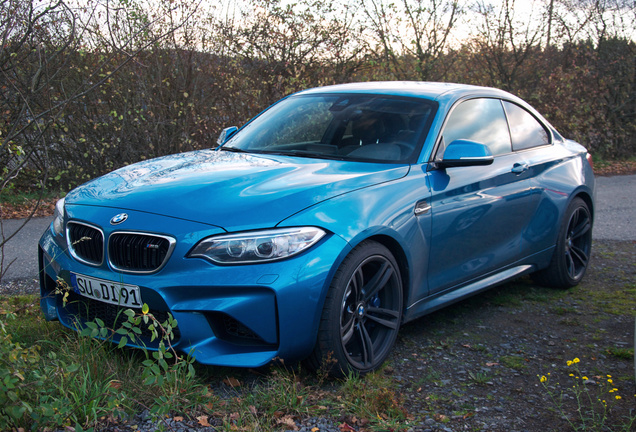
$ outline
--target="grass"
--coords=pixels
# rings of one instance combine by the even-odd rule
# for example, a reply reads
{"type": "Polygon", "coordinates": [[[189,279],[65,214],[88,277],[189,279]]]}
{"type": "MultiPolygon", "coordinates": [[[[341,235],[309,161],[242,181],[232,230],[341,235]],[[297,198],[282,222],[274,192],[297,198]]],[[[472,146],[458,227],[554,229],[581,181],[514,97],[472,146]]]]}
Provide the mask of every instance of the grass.
{"type": "MultiPolygon", "coordinates": [[[[205,402],[205,385],[192,379],[180,361],[160,368],[157,379],[150,384],[144,383],[141,378],[148,375],[150,368],[143,363],[149,359],[138,351],[122,350],[107,342],[97,340],[66,329],[57,323],[46,323],[39,312],[38,299],[32,296],[0,298],[0,321],[2,328],[0,335],[0,374],[4,378],[0,385],[0,405],[2,409],[0,429],[33,428],[37,429],[73,427],[90,428],[105,420],[115,422],[143,407],[150,407],[159,417],[169,402],[186,412],[205,402]]],[[[152,361],[153,366],[162,363],[152,361]]]]}
{"type": "Polygon", "coordinates": [[[508,356],[503,356],[499,358],[499,362],[503,365],[512,369],[518,370],[522,370],[527,367],[525,358],[520,356],[510,355],[508,356]]]}
{"type": "Polygon", "coordinates": [[[625,360],[632,360],[634,357],[634,349],[632,348],[610,347],[605,350],[608,354],[618,359],[625,360]]]}
{"type": "Polygon", "coordinates": [[[255,430],[264,431],[296,428],[294,421],[314,414],[344,419],[352,427],[364,426],[368,430],[399,430],[410,421],[394,382],[382,370],[362,377],[352,375],[341,381],[326,381],[324,375],[306,374],[300,367],[288,368],[280,364],[258,371],[259,379],[253,379],[254,372],[225,368],[211,368],[171,358],[166,351],[164,365],[154,353],[117,347],[109,342],[97,340],[68,329],[55,322],[45,322],[39,311],[39,299],[34,296],[0,297],[0,376],[9,377],[10,386],[0,378],[0,429],[87,429],[106,425],[124,425],[131,416],[147,409],[157,421],[182,417],[200,425],[213,424],[228,430],[255,430]],[[242,374],[252,376],[245,380],[242,374]]]}
{"type": "MultiPolygon", "coordinates": [[[[636,296],[636,289],[633,284],[623,285],[623,289],[608,291],[601,291],[582,289],[573,293],[574,298],[578,300],[586,303],[587,313],[601,313],[613,315],[632,316],[636,317],[636,311],[634,307],[636,296]]],[[[581,285],[584,289],[586,286],[586,280],[581,285]]]]}
{"type": "Polygon", "coordinates": [[[482,372],[469,372],[469,376],[472,381],[476,384],[481,385],[485,385],[493,379],[489,376],[489,375],[482,372]]]}

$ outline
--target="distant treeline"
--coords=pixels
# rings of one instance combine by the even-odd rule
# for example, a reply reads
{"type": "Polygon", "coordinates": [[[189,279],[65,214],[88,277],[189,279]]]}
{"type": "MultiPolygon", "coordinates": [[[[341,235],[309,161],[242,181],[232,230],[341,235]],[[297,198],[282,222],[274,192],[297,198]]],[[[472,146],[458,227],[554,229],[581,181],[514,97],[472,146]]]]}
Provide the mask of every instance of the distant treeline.
{"type": "MultiPolygon", "coordinates": [[[[37,185],[65,189],[126,164],[171,153],[216,146],[216,139],[221,128],[242,124],[281,97],[306,88],[355,81],[400,80],[425,80],[467,83],[501,88],[516,94],[535,106],[564,136],[579,141],[599,157],[616,159],[636,156],[636,45],[630,36],[606,23],[613,10],[600,11],[593,32],[557,13],[563,1],[546,1],[536,28],[522,27],[502,11],[511,6],[508,1],[499,9],[480,7],[462,9],[455,3],[432,0],[406,1],[399,5],[368,2],[356,8],[323,2],[284,6],[275,1],[255,0],[235,14],[208,15],[185,3],[154,15],[136,6],[111,13],[107,26],[83,17],[99,15],[62,6],[44,10],[34,3],[8,0],[0,5],[4,39],[0,56],[0,166],[2,170],[2,189],[37,185]],[[450,36],[469,16],[475,28],[460,44],[450,36]]],[[[635,13],[629,4],[615,13],[635,13]]]]}

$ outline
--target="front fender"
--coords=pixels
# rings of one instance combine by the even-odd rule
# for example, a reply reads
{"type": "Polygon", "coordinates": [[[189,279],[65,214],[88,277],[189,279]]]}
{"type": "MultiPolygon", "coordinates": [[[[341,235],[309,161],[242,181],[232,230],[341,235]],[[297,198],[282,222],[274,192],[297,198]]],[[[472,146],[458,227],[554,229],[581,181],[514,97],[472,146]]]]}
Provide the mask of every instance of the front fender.
{"type": "MultiPolygon", "coordinates": [[[[408,273],[403,276],[405,293],[410,293],[410,298],[406,298],[405,306],[427,294],[426,270],[429,259],[429,244],[431,229],[431,221],[430,212],[415,216],[415,204],[431,197],[425,171],[414,169],[404,178],[358,190],[324,201],[292,216],[282,222],[278,226],[317,226],[325,229],[340,237],[349,244],[352,249],[367,239],[374,239],[382,243],[394,252],[396,259],[406,261],[400,263],[402,271],[408,273]]],[[[334,264],[332,276],[345,258],[346,254],[342,254],[334,264]]]]}

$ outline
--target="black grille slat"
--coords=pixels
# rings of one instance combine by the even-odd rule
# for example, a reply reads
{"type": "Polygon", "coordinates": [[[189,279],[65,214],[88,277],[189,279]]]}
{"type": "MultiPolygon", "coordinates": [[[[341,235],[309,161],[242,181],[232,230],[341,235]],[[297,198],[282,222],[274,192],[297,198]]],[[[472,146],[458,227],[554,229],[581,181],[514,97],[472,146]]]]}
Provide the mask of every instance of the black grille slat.
{"type": "Polygon", "coordinates": [[[103,234],[98,229],[82,224],[69,222],[68,227],[69,239],[70,243],[69,246],[78,259],[94,264],[100,264],[103,259],[103,244],[104,246],[103,234]]]}
{"type": "Polygon", "coordinates": [[[129,271],[147,272],[156,270],[161,267],[167,258],[169,253],[171,244],[169,240],[165,238],[148,234],[134,233],[116,233],[110,236],[109,245],[109,257],[112,265],[118,269],[129,271]]]}

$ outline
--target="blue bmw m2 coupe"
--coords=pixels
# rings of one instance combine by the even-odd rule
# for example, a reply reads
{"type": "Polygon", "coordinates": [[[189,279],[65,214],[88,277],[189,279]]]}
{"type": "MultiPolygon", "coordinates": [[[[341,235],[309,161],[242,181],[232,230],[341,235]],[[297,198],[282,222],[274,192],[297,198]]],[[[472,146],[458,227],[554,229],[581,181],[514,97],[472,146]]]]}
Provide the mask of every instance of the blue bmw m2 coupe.
{"type": "MultiPolygon", "coordinates": [[[[315,369],[328,357],[334,362],[333,375],[374,371],[387,358],[402,324],[481,291],[523,275],[532,274],[539,283],[566,289],[580,282],[589,264],[594,208],[594,179],[590,156],[584,147],[561,136],[542,116],[520,98],[496,89],[454,84],[411,82],[377,82],[341,85],[306,90],[280,100],[239,129],[230,126],[221,133],[216,148],[166,156],[125,167],[76,188],[57,203],[55,219],[39,241],[41,307],[45,317],[75,329],[98,317],[113,331],[121,325],[122,310],[140,311],[144,304],[159,321],[170,315],[178,321],[173,346],[204,364],[249,367],[263,366],[273,359],[304,360],[315,369]],[[71,288],[65,303],[57,288],[60,283],[71,288]]],[[[145,331],[128,345],[155,347],[145,331]]],[[[113,332],[113,343],[121,336],[113,332]]]]}

